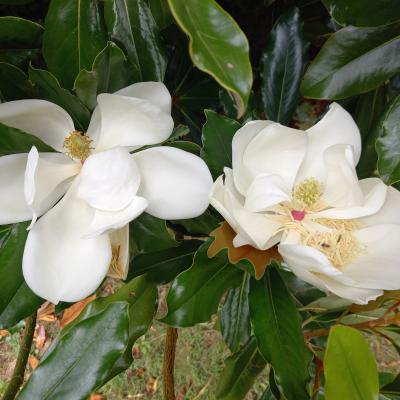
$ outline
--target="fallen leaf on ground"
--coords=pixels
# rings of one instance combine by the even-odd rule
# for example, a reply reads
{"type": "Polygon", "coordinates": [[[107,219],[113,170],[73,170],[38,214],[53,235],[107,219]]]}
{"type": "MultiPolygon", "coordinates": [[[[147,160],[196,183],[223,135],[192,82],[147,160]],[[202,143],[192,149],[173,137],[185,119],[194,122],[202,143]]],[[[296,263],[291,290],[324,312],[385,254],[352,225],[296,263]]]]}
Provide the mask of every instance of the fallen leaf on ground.
{"type": "Polygon", "coordinates": [[[34,355],[30,355],[28,359],[29,366],[33,369],[34,369],[38,366],[39,362],[38,358],[35,356],[34,355]]]}
{"type": "Polygon", "coordinates": [[[62,328],[69,324],[70,323],[76,318],[77,318],[86,305],[93,301],[96,297],[96,294],[93,294],[93,295],[89,297],[74,304],[65,310],[64,311],[62,317],[60,321],[60,327],[62,328]]]}
{"type": "Polygon", "coordinates": [[[8,330],[4,329],[0,330],[0,338],[2,338],[8,336],[10,334],[8,330]]]}
{"type": "Polygon", "coordinates": [[[42,325],[40,325],[36,328],[33,340],[34,343],[36,348],[40,350],[43,348],[46,340],[46,334],[45,327],[42,325]]]}
{"type": "Polygon", "coordinates": [[[53,303],[49,302],[45,302],[39,309],[38,311],[37,318],[38,321],[53,322],[57,320],[57,318],[55,314],[55,306],[53,303]]]}

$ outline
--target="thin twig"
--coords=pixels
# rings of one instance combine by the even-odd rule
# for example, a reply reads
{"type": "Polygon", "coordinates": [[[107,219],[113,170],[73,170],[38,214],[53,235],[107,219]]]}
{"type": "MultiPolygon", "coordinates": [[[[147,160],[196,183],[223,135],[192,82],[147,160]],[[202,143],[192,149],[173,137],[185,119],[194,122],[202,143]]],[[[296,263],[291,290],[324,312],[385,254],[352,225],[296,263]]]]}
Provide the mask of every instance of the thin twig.
{"type": "Polygon", "coordinates": [[[164,396],[165,400],[175,400],[174,374],[174,368],[176,347],[178,336],[177,328],[167,327],[165,343],[164,355],[163,370],[163,374],[164,396]]]}
{"type": "Polygon", "coordinates": [[[13,373],[12,377],[3,396],[2,400],[14,400],[23,382],[27,363],[30,352],[31,347],[36,324],[36,312],[29,317],[25,319],[25,327],[23,335],[21,339],[20,347],[15,367],[13,373]]]}

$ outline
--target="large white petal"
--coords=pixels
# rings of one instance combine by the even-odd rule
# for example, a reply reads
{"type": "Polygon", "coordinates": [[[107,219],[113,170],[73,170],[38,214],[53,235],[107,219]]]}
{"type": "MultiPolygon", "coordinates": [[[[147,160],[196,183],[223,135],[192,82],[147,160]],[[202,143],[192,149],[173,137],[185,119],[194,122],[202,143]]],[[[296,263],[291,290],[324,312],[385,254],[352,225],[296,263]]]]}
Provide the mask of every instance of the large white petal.
{"type": "MultiPolygon", "coordinates": [[[[384,202],[381,208],[367,217],[360,219],[360,222],[365,226],[370,226],[378,224],[396,224],[400,225],[400,192],[396,189],[391,186],[387,187],[386,197],[384,202]]],[[[364,180],[359,183],[363,184],[363,182],[368,180],[364,180]]],[[[373,178],[367,179],[372,180],[373,178]]]]}
{"type": "Polygon", "coordinates": [[[32,217],[32,210],[26,202],[24,192],[24,178],[27,162],[27,154],[18,154],[0,157],[0,225],[2,225],[30,220],[32,217]]]}
{"type": "Polygon", "coordinates": [[[165,219],[179,219],[192,218],[200,215],[207,209],[209,202],[208,197],[213,183],[211,175],[204,161],[192,154],[172,147],[154,147],[132,154],[139,168],[141,179],[138,195],[145,198],[149,204],[146,212],[154,216],[165,219]]]}
{"type": "MultiPolygon", "coordinates": [[[[361,219],[360,222],[370,224],[370,222],[376,221],[376,223],[389,223],[391,222],[390,218],[397,218],[400,224],[400,219],[397,215],[400,214],[400,197],[398,201],[388,202],[389,208],[385,209],[387,211],[382,211],[382,220],[378,217],[374,217],[379,214],[384,206],[384,205],[388,192],[388,188],[379,178],[369,178],[359,181],[359,186],[362,192],[363,200],[361,205],[346,207],[331,208],[314,214],[313,213],[312,218],[354,219],[370,215],[372,219],[361,219]],[[397,214],[392,207],[396,207],[397,202],[397,214]],[[384,217],[384,213],[387,213],[391,214],[384,217]]],[[[339,187],[337,189],[339,193],[343,189],[339,187]]]]}
{"type": "Polygon", "coordinates": [[[329,110],[319,122],[306,131],[308,138],[308,146],[306,155],[299,172],[297,179],[298,182],[312,176],[318,180],[324,180],[324,164],[323,157],[324,152],[328,147],[339,144],[351,145],[355,158],[355,164],[357,164],[361,153],[361,139],[359,130],[351,115],[337,103],[331,103],[329,110]]]}
{"type": "Polygon", "coordinates": [[[131,203],[135,196],[140,184],[140,177],[138,168],[133,157],[126,148],[116,147],[113,149],[93,154],[85,162],[82,168],[80,182],[78,192],[79,197],[87,201],[89,205],[100,210],[111,211],[116,211],[124,209],[131,203]]]}
{"type": "Polygon", "coordinates": [[[137,217],[146,209],[148,202],[143,198],[138,196],[133,199],[131,203],[123,209],[118,211],[108,211],[96,210],[92,222],[88,227],[84,237],[93,237],[101,234],[119,229],[124,226],[137,217]]]}
{"type": "Polygon", "coordinates": [[[36,136],[59,152],[64,152],[63,145],[65,137],[71,132],[75,130],[73,122],[68,113],[60,107],[50,102],[42,100],[32,100],[20,100],[8,102],[0,104],[0,122],[4,124],[31,134],[36,136]]]}
{"type": "MultiPolygon", "coordinates": [[[[98,97],[98,106],[100,110],[101,122],[101,131],[100,136],[96,145],[96,151],[100,151],[112,148],[116,146],[127,146],[125,147],[140,146],[159,143],[167,139],[173,131],[174,123],[170,113],[166,112],[158,105],[142,99],[112,94],[100,94],[98,97]]],[[[98,121],[95,125],[99,125],[98,121]]]]}
{"type": "Polygon", "coordinates": [[[354,286],[364,288],[386,290],[396,290],[400,289],[400,270],[399,266],[400,254],[400,225],[390,224],[384,224],[368,227],[360,230],[354,233],[363,246],[365,250],[360,256],[344,269],[344,275],[353,281],[354,286]]]}
{"type": "Polygon", "coordinates": [[[263,129],[274,122],[270,121],[260,120],[258,121],[251,121],[247,123],[235,133],[232,143],[232,163],[235,185],[242,195],[245,195],[251,182],[254,178],[250,171],[243,165],[243,158],[247,147],[251,140],[263,129]]]}
{"type": "Polygon", "coordinates": [[[293,187],[294,181],[305,154],[307,143],[307,137],[304,132],[274,123],[261,130],[251,141],[247,146],[243,155],[243,165],[249,173],[248,177],[251,178],[248,182],[249,185],[259,174],[273,174],[281,176],[290,190],[293,187]]]}
{"type": "Polygon", "coordinates": [[[37,150],[34,146],[28,155],[27,167],[25,173],[24,190],[26,203],[31,207],[33,214],[32,225],[36,220],[36,218],[44,213],[58,201],[66,191],[70,184],[73,176],[79,173],[80,169],[80,165],[74,162],[64,155],[59,153],[43,153],[39,155],[37,150]]]}
{"type": "Polygon", "coordinates": [[[76,196],[76,180],[68,192],[59,203],[38,220],[28,235],[23,258],[23,272],[26,282],[36,294],[54,303],[61,301],[75,302],[86,297],[98,288],[107,273],[111,259],[111,247],[108,235],[103,235],[88,239],[82,239],[93,217],[93,209],[76,196]]]}
{"type": "Polygon", "coordinates": [[[108,276],[119,279],[126,279],[128,274],[129,268],[129,224],[127,224],[120,229],[116,230],[109,234],[111,244],[113,252],[113,258],[108,272],[108,276]]]}

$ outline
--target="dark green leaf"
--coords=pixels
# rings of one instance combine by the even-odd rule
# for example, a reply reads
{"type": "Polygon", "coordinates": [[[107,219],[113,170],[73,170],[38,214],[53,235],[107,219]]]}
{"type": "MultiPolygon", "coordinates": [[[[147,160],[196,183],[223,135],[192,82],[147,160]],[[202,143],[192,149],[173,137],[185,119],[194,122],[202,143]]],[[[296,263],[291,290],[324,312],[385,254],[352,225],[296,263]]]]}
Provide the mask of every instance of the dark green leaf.
{"type": "Polygon", "coordinates": [[[2,287],[0,293],[0,328],[10,327],[14,325],[24,318],[32,314],[44,301],[33,293],[27,286],[24,280],[22,272],[22,261],[25,243],[28,233],[27,228],[29,223],[21,223],[13,225],[2,233],[0,244],[0,280],[2,287]]]}
{"type": "Polygon", "coordinates": [[[222,174],[224,167],[232,167],[232,140],[235,133],[241,126],[238,122],[225,116],[219,115],[215,112],[211,110],[205,110],[205,114],[207,119],[202,131],[202,140],[203,144],[201,156],[207,164],[214,178],[216,178],[222,174]]]}
{"type": "Polygon", "coordinates": [[[257,342],[253,336],[248,342],[240,351],[227,358],[225,361],[225,367],[219,379],[216,398],[220,400],[239,400],[243,399],[251,388],[257,376],[262,372],[266,365],[265,361],[261,355],[257,347],[257,342]]]}
{"type": "Polygon", "coordinates": [[[132,65],[135,77],[137,81],[163,81],[167,62],[167,57],[165,48],[158,28],[154,20],[150,10],[145,0],[137,0],[133,1],[125,0],[105,0],[105,16],[108,29],[112,39],[125,49],[128,59],[132,65]]]}
{"type": "Polygon", "coordinates": [[[372,1],[368,0],[359,0],[355,1],[341,0],[322,0],[328,11],[337,22],[341,25],[366,26],[374,26],[385,25],[400,20],[400,8],[398,2],[395,0],[376,0],[372,1]]]}
{"type": "Polygon", "coordinates": [[[368,343],[361,333],[353,328],[342,326],[336,326],[331,329],[324,358],[325,390],[325,396],[326,400],[341,400],[345,399],[360,400],[377,400],[379,393],[379,384],[377,368],[375,360],[369,348],[368,343]]]}
{"type": "Polygon", "coordinates": [[[213,0],[168,0],[173,16],[181,28],[190,38],[189,52],[196,67],[212,76],[223,87],[234,93],[237,107],[238,117],[242,116],[247,106],[252,84],[252,72],[249,57],[249,47],[246,37],[233,19],[213,0]]]}
{"type": "Polygon", "coordinates": [[[35,0],[0,0],[0,4],[18,5],[22,5],[30,3],[31,3],[35,0]]]}
{"type": "Polygon", "coordinates": [[[217,228],[219,224],[219,220],[208,210],[200,216],[195,218],[182,220],[178,220],[170,221],[174,224],[177,224],[182,226],[188,233],[195,234],[203,234],[208,235],[209,233],[217,228]]]}
{"type": "Polygon", "coordinates": [[[400,58],[396,56],[400,50],[400,24],[395,24],[390,26],[380,27],[357,28],[349,26],[338,31],[329,38],[307,70],[301,85],[302,94],[307,97],[329,99],[340,99],[367,92],[378,87],[400,70],[400,58]]]}
{"type": "Polygon", "coordinates": [[[22,70],[15,66],[7,63],[0,62],[0,91],[3,98],[7,101],[25,99],[34,97],[35,93],[34,87],[33,87],[26,74],[22,70]]]}
{"type": "Polygon", "coordinates": [[[56,346],[52,347],[46,357],[35,370],[28,382],[17,398],[20,400],[29,399],[43,400],[48,399],[69,399],[73,390],[73,398],[77,400],[86,399],[93,390],[99,386],[110,369],[124,352],[128,343],[129,323],[128,304],[124,302],[117,302],[110,305],[101,312],[75,325],[65,334],[60,337],[56,346]]]}
{"type": "Polygon", "coordinates": [[[171,143],[168,143],[168,146],[173,147],[189,152],[198,156],[200,156],[201,148],[199,145],[190,141],[189,141],[178,140],[171,143]]]}
{"type": "Polygon", "coordinates": [[[20,18],[18,17],[9,16],[5,17],[0,17],[0,49],[32,49],[41,47],[43,32],[43,27],[35,22],[20,18]]]}
{"type": "Polygon", "coordinates": [[[152,14],[158,27],[161,29],[168,27],[173,22],[173,18],[169,8],[167,0],[148,0],[149,6],[152,14]]]}
{"type": "Polygon", "coordinates": [[[95,59],[91,71],[85,70],[80,71],[74,84],[74,90],[82,102],[91,110],[95,108],[97,101],[97,95],[101,93],[112,93],[134,82],[134,73],[123,52],[115,43],[109,42],[106,48],[99,53],[95,59]]]}
{"type": "Polygon", "coordinates": [[[199,247],[204,242],[196,240],[192,240],[188,241],[183,241],[178,247],[174,247],[159,251],[146,254],[142,254],[135,257],[132,261],[129,273],[129,277],[133,277],[145,274],[153,281],[159,283],[166,283],[172,280],[180,273],[187,269],[192,265],[194,255],[199,247]]]}
{"type": "Polygon", "coordinates": [[[43,55],[49,69],[57,78],[63,87],[72,88],[76,77],[82,69],[90,69],[96,56],[107,45],[107,36],[106,31],[100,10],[100,2],[89,0],[52,0],[45,21],[45,31],[43,41],[43,55]]]}
{"type": "Polygon", "coordinates": [[[400,117],[400,95],[393,99],[387,107],[376,129],[380,132],[377,134],[378,138],[376,144],[376,148],[378,155],[378,172],[384,181],[389,184],[393,184],[400,181],[400,127],[399,123],[400,117]]]}
{"type": "Polygon", "coordinates": [[[302,77],[304,68],[307,46],[303,36],[302,22],[298,9],[294,8],[280,17],[271,32],[265,49],[262,56],[260,71],[262,80],[261,95],[265,113],[268,119],[284,124],[289,124],[298,103],[300,82],[302,77]]]}
{"type": "Polygon", "coordinates": [[[68,112],[74,121],[76,130],[77,129],[84,132],[88,126],[90,118],[90,112],[80,101],[77,97],[67,90],[62,88],[55,76],[46,70],[36,69],[30,66],[29,71],[29,75],[30,79],[37,89],[39,93],[40,98],[54,103],[58,105],[68,112]]]}
{"type": "Polygon", "coordinates": [[[223,295],[227,290],[240,284],[243,272],[231,264],[222,252],[212,259],[208,258],[207,252],[211,239],[200,247],[195,255],[192,267],[178,276],[173,282],[167,297],[168,315],[161,321],[171,326],[184,327],[192,326],[198,323],[208,321],[217,310],[220,301],[223,295]]]}
{"type": "Polygon", "coordinates": [[[40,53],[41,53],[40,49],[11,49],[9,50],[0,51],[0,62],[11,64],[17,67],[25,70],[28,66],[30,62],[37,64],[40,57],[40,53]]]}
{"type": "Polygon", "coordinates": [[[165,220],[154,217],[146,213],[144,213],[130,223],[131,235],[131,248],[134,254],[149,253],[159,251],[173,247],[177,247],[179,244],[172,236],[166,225],[165,220]]]}
{"type": "Polygon", "coordinates": [[[267,268],[264,278],[258,281],[252,278],[249,299],[251,320],[260,351],[266,360],[271,364],[274,369],[276,381],[288,399],[309,399],[306,389],[306,384],[309,379],[308,366],[310,359],[310,354],[305,344],[301,326],[301,318],[296,308],[292,297],[280,275],[276,265],[272,264],[267,268]]]}
{"type": "Polygon", "coordinates": [[[250,275],[246,272],[243,276],[242,283],[238,288],[234,288],[229,291],[220,315],[221,331],[225,342],[232,352],[236,352],[249,340],[251,332],[250,313],[249,309],[248,296],[250,288],[250,275]]]}

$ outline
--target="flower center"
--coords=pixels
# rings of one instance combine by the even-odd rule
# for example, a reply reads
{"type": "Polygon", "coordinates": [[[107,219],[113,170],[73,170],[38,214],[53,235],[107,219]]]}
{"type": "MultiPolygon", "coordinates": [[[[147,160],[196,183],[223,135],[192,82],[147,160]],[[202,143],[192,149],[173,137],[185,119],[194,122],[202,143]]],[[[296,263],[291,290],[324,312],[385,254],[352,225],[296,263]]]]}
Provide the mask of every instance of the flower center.
{"type": "Polygon", "coordinates": [[[323,188],[320,182],[313,178],[309,178],[304,180],[294,187],[292,191],[292,198],[294,202],[302,208],[310,207],[314,205],[319,201],[321,197],[323,192],[323,188]]]}
{"type": "Polygon", "coordinates": [[[79,131],[73,131],[65,138],[63,146],[66,150],[68,156],[73,159],[78,159],[84,162],[89,156],[92,148],[90,147],[92,140],[88,136],[83,133],[79,131]]]}

